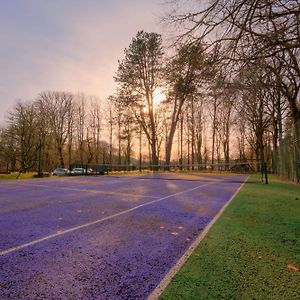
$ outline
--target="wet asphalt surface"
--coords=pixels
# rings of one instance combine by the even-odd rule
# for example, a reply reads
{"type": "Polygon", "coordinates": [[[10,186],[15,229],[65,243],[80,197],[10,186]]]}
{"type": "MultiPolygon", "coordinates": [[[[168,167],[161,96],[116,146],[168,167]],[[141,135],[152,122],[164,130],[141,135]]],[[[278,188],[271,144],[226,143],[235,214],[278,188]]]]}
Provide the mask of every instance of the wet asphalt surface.
{"type": "Polygon", "coordinates": [[[192,174],[188,175],[168,174],[148,175],[85,177],[73,177],[0,182],[0,299],[145,299],[182,255],[205,227],[232,196],[246,178],[242,175],[208,175],[192,174]],[[27,246],[23,245],[34,242],[27,246]]]}

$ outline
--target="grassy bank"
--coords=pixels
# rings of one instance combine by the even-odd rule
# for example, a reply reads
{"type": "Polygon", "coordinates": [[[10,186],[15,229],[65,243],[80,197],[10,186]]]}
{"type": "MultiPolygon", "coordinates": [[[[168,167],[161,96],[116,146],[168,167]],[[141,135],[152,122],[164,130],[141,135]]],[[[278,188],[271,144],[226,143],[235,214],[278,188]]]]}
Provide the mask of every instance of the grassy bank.
{"type": "Polygon", "coordinates": [[[271,183],[266,185],[259,182],[259,177],[253,176],[228,207],[205,238],[167,288],[160,299],[300,299],[300,187],[281,181],[275,177],[271,177],[271,183]]]}
{"type": "MultiPolygon", "coordinates": [[[[17,178],[19,174],[19,173],[15,172],[17,173],[5,174],[0,174],[0,180],[5,179],[17,179],[17,178]]],[[[30,172],[26,173],[21,173],[18,179],[27,179],[34,178],[34,175],[36,175],[36,173],[30,172]]]]}

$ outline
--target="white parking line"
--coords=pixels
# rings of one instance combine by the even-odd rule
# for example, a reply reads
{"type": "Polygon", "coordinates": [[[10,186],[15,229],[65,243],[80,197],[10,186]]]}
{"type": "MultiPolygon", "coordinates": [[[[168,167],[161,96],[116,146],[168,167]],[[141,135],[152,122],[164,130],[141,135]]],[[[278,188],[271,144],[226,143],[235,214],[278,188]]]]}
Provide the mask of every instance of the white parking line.
{"type": "Polygon", "coordinates": [[[100,223],[131,212],[143,207],[162,201],[172,197],[176,196],[193,191],[198,189],[215,183],[216,182],[211,182],[209,183],[200,185],[196,187],[192,188],[163,197],[134,207],[114,214],[94,221],[81,225],[62,231],[49,235],[44,237],[24,244],[11,248],[5,250],[0,252],[0,255],[5,255],[25,248],[42,242],[62,235],[90,226],[96,224],[100,223]]]}

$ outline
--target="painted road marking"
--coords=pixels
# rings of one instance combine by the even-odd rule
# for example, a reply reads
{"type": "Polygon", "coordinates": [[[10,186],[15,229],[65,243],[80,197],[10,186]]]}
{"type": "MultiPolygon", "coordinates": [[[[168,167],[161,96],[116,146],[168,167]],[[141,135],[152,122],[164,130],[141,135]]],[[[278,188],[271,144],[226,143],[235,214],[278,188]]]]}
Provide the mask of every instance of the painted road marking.
{"type": "MultiPolygon", "coordinates": [[[[183,265],[191,255],[193,252],[198,246],[207,234],[213,225],[219,218],[227,207],[239,192],[249,178],[249,175],[242,184],[236,191],[232,197],[229,200],[221,209],[218,213],[210,222],[201,232],[195,240],[187,250],[165,276],[157,286],[148,297],[147,300],[158,300],[161,295],[173,278],[176,275],[183,265]]],[[[186,240],[190,240],[188,237],[186,240]]]]}
{"type": "Polygon", "coordinates": [[[192,188],[163,197],[134,207],[114,214],[91,222],[68,229],[52,234],[36,240],[5,250],[0,252],[0,255],[5,255],[22,249],[42,242],[62,235],[78,230],[84,228],[100,223],[131,212],[143,207],[168,199],[172,197],[184,194],[198,189],[215,183],[216,182],[211,182],[209,183],[203,184],[196,187],[192,188]]]}

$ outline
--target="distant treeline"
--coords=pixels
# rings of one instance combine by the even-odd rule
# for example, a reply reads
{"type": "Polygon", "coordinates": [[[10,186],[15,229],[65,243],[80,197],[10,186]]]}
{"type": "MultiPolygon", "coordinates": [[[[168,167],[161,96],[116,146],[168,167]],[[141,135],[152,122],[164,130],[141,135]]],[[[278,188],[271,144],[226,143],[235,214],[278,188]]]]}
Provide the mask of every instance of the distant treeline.
{"type": "Polygon", "coordinates": [[[271,161],[271,151],[276,149],[294,123],[300,120],[299,96],[300,84],[300,54],[299,19],[300,7],[298,1],[294,0],[285,5],[284,1],[231,1],[219,0],[206,8],[197,10],[197,5],[174,6],[166,21],[182,28],[182,33],[174,42],[173,51],[164,49],[161,34],[139,31],[125,51],[124,57],[120,60],[115,77],[117,85],[116,93],[108,98],[101,112],[99,100],[82,94],[74,95],[64,92],[43,92],[32,102],[18,102],[1,131],[0,140],[0,161],[10,169],[21,168],[26,169],[49,170],[57,166],[67,166],[76,163],[132,164],[132,158],[152,164],[167,163],[202,164],[222,161],[254,159],[258,161],[271,161]],[[185,8],[185,11],[176,11],[176,7],[185,8]]]}

